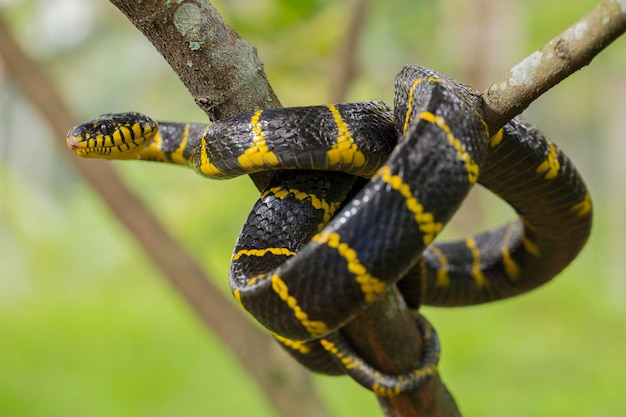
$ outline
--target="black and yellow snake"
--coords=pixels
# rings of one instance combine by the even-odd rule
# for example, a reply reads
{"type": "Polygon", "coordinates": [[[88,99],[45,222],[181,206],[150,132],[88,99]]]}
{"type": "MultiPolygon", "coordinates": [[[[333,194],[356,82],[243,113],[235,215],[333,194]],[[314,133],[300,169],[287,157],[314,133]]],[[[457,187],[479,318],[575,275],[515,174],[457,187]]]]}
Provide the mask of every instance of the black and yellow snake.
{"type": "Polygon", "coordinates": [[[138,113],[107,115],[74,128],[68,133],[67,144],[79,156],[115,159],[141,159],[187,165],[206,177],[225,178],[267,170],[278,171],[250,214],[239,237],[232,259],[230,281],[236,300],[310,369],[328,373],[347,373],[380,395],[392,395],[415,388],[436,371],[438,344],[435,332],[421,316],[416,319],[425,336],[425,355],[414,371],[404,376],[381,375],[358,357],[340,335],[339,329],[396,282],[409,305],[462,306],[498,300],[526,292],[550,280],[574,259],[585,243],[590,232],[592,212],[589,192],[568,158],[536,128],[518,116],[490,137],[482,116],[479,94],[465,85],[425,68],[406,66],[396,78],[394,110],[381,101],[255,111],[209,125],[156,122],[138,113]],[[516,210],[520,218],[508,225],[455,242],[433,243],[476,181],[502,198],[516,210]]]}

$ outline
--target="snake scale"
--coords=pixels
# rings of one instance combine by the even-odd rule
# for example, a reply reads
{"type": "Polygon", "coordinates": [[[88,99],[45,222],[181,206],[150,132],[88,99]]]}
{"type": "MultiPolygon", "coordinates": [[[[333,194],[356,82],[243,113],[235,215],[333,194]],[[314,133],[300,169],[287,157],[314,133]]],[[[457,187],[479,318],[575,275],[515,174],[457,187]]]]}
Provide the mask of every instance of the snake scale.
{"type": "Polygon", "coordinates": [[[207,178],[226,178],[268,170],[278,171],[251,211],[236,244],[231,262],[230,284],[237,302],[273,334],[294,357],[312,370],[332,374],[348,374],[377,394],[391,396],[420,386],[436,372],[440,345],[432,326],[416,312],[416,322],[424,336],[424,354],[413,371],[404,375],[383,375],[362,360],[341,335],[340,328],[396,283],[409,305],[463,306],[498,300],[526,292],[550,280],[573,260],[587,241],[591,225],[592,211],[589,193],[576,169],[559,148],[522,117],[516,117],[490,137],[480,109],[480,94],[461,83],[423,67],[405,66],[396,78],[393,110],[381,101],[267,110],[243,114],[210,125],[156,122],[140,113],[107,114],[69,131],[66,143],[78,156],[114,159],[140,159],[186,165],[207,178]],[[433,242],[477,181],[512,206],[519,218],[508,225],[457,241],[433,242]]]}

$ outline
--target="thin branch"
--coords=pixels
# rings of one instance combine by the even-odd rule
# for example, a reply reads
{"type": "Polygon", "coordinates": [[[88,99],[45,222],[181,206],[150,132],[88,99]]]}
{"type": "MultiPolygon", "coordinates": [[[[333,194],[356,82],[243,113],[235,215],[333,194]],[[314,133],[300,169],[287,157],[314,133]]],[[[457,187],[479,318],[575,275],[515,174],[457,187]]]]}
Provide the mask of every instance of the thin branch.
{"type": "Polygon", "coordinates": [[[579,69],[589,64],[594,57],[626,31],[626,0],[603,0],[586,15],[549,42],[541,49],[536,51],[514,67],[501,78],[493,84],[483,93],[486,119],[490,132],[495,133],[510,119],[524,110],[536,99],[545,92],[579,69]]]}
{"type": "Polygon", "coordinates": [[[358,42],[366,19],[368,4],[368,0],[354,0],[351,7],[350,20],[345,35],[335,59],[332,72],[330,75],[330,89],[328,98],[330,103],[339,103],[344,102],[348,91],[353,81],[357,71],[358,61],[357,55],[358,49],[358,42]]]}
{"type": "Polygon", "coordinates": [[[35,108],[44,116],[58,139],[57,143],[62,150],[61,154],[68,155],[67,162],[72,164],[82,179],[88,182],[132,235],[163,274],[188,302],[204,322],[228,347],[251,375],[281,415],[286,416],[301,415],[306,416],[327,415],[317,397],[311,393],[310,382],[301,372],[295,375],[282,365],[268,359],[276,354],[272,340],[255,326],[228,300],[211,284],[212,280],[204,273],[202,269],[173,239],[132,191],[128,189],[110,165],[103,161],[86,161],[74,157],[67,152],[64,139],[68,128],[78,122],[49,79],[39,69],[36,63],[22,51],[10,34],[4,23],[0,19],[0,56],[4,62],[7,72],[35,108]],[[276,384],[277,376],[282,379],[293,383],[276,384]]]}

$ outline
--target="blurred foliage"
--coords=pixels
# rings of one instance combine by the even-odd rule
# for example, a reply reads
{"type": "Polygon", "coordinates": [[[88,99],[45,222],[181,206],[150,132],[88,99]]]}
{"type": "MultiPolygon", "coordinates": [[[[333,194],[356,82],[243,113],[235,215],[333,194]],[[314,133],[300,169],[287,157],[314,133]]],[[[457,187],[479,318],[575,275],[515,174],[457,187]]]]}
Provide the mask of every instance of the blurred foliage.
{"type": "MultiPolygon", "coordinates": [[[[41,416],[175,416],[273,414],[240,368],[164,281],[122,227],[67,165],[68,152],[59,152],[46,126],[0,69],[0,415],[8,417],[41,416]]],[[[592,238],[579,259],[553,283],[519,299],[465,309],[423,309],[440,333],[443,345],[442,375],[465,415],[551,416],[556,415],[591,416],[619,415],[625,408],[626,368],[622,354],[626,349],[626,287],[622,277],[626,269],[621,243],[626,232],[622,188],[624,123],[626,87],[626,40],[620,39],[592,63],[533,104],[527,114],[567,151],[588,181],[595,199],[596,221],[592,238]]],[[[25,49],[42,63],[80,119],[89,119],[100,113],[137,110],[165,120],[203,121],[207,120],[174,74],[138,31],[109,2],[92,0],[0,0],[0,11],[25,49]]],[[[350,2],[324,0],[224,0],[213,2],[235,29],[257,47],[268,76],[284,105],[303,105],[325,102],[350,12],[350,2]]],[[[463,0],[392,0],[371,3],[359,48],[359,68],[348,99],[392,98],[393,75],[406,63],[423,64],[468,82],[468,66],[475,65],[468,33],[480,29],[467,17],[478,2],[463,0]]],[[[228,262],[237,233],[258,193],[247,178],[224,182],[207,181],[186,170],[153,163],[114,163],[121,174],[176,237],[215,276],[226,293],[228,262]]],[[[490,3],[499,12],[493,41],[509,40],[482,69],[492,80],[592,8],[594,1],[503,1],[490,3]]],[[[380,416],[374,397],[346,378],[316,378],[319,388],[335,416],[380,416]]],[[[483,192],[446,233],[466,233],[467,223],[475,228],[490,227],[511,216],[510,211],[483,192]]]]}

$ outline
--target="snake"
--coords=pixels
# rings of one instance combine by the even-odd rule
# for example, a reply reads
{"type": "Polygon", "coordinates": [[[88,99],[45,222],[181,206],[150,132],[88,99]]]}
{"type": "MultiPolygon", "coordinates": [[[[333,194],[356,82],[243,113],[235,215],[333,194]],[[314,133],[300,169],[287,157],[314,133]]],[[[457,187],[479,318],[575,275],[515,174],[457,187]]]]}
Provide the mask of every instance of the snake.
{"type": "Polygon", "coordinates": [[[300,363],[315,371],[330,374],[347,374],[378,395],[391,396],[419,388],[437,372],[440,344],[434,328],[417,310],[420,305],[452,307],[485,303],[520,295],[550,281],[576,257],[589,237],[592,221],[592,205],[589,192],[575,166],[560,148],[522,116],[516,116],[495,133],[490,133],[483,114],[480,93],[465,84],[428,68],[406,65],[394,79],[394,108],[379,100],[352,103],[258,110],[208,124],[158,122],[140,113],[107,114],[70,129],[66,144],[75,154],[87,158],[148,160],[187,166],[206,178],[225,179],[267,170],[275,173],[245,221],[232,255],[229,281],[235,300],[279,341],[300,363]],[[423,351],[413,370],[403,375],[387,375],[368,364],[342,335],[341,328],[395,285],[413,312],[423,338],[423,351]],[[477,182],[513,207],[518,217],[506,225],[455,241],[434,241],[477,182]]]}

